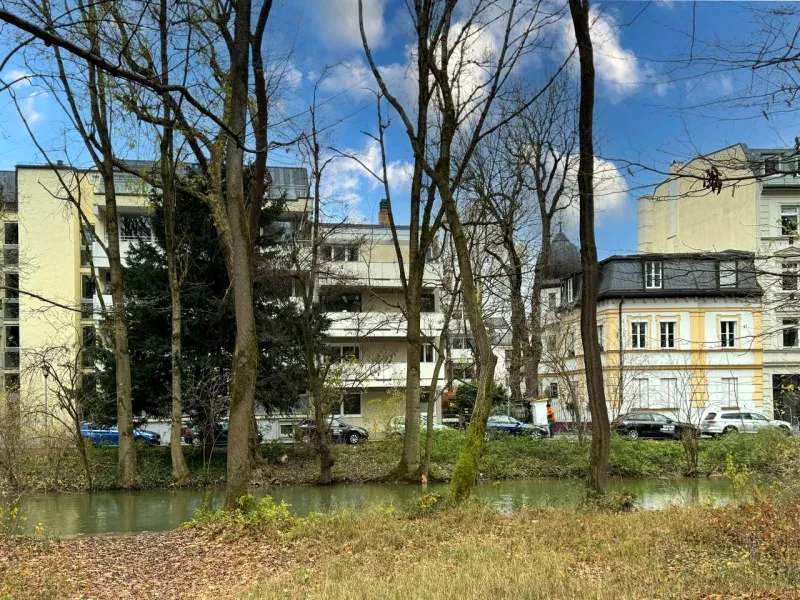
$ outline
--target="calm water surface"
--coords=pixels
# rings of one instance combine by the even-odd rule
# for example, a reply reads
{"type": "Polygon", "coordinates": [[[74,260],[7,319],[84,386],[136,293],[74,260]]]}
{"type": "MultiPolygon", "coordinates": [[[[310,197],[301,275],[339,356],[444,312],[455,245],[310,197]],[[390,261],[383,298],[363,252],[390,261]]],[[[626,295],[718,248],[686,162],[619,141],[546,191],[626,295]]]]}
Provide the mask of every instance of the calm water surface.
{"type": "MultiPolygon", "coordinates": [[[[112,492],[61,494],[33,494],[20,498],[20,511],[27,516],[31,528],[39,522],[51,533],[64,536],[69,535],[170,530],[191,519],[206,497],[216,507],[223,503],[224,489],[211,490],[164,490],[133,492],[112,492]]],[[[420,485],[398,484],[349,484],[328,487],[290,486],[254,489],[253,494],[258,497],[269,494],[277,501],[286,501],[295,513],[323,512],[376,505],[401,507],[423,493],[420,485]]],[[[577,506],[585,495],[584,481],[540,479],[479,483],[474,495],[505,511],[512,511],[525,507],[557,506],[562,507],[577,506]]],[[[733,499],[733,492],[727,480],[652,479],[618,480],[611,482],[611,490],[627,490],[637,495],[637,506],[646,509],[659,509],[671,504],[726,503],[733,499]]],[[[430,484],[426,491],[446,492],[447,484],[430,484]]]]}

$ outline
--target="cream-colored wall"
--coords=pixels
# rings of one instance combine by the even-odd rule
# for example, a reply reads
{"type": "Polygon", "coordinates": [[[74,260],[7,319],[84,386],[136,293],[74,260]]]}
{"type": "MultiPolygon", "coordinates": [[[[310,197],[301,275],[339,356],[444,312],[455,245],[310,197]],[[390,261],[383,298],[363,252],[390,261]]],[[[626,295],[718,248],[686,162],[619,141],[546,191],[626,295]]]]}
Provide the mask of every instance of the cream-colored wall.
{"type": "Polygon", "coordinates": [[[725,183],[719,194],[703,187],[701,178],[707,169],[714,166],[726,177],[731,178],[753,175],[745,167],[746,159],[742,145],[736,145],[692,161],[685,166],[673,165],[671,178],[657,187],[653,195],[640,197],[638,201],[638,231],[639,251],[647,253],[680,253],[700,251],[716,252],[731,249],[756,251],[758,246],[756,234],[757,214],[758,182],[751,180],[725,183]]]}
{"type": "MultiPolygon", "coordinates": [[[[80,308],[80,239],[77,210],[62,199],[64,195],[58,177],[53,171],[45,169],[19,169],[18,174],[18,214],[20,237],[20,288],[67,307],[80,308]]],[[[80,344],[80,313],[20,293],[20,330],[22,399],[31,402],[44,402],[44,379],[36,356],[46,348],[64,347],[76,350],[80,344]]],[[[85,200],[87,190],[70,171],[65,170],[60,173],[75,196],[85,200]]],[[[54,393],[51,381],[50,394],[54,393]]]]}

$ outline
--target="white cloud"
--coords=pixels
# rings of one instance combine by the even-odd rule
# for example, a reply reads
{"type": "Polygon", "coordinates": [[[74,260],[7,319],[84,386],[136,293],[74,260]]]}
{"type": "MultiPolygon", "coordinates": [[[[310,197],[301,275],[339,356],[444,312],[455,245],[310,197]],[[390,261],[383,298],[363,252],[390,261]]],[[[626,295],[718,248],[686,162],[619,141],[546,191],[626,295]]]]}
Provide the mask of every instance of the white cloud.
{"type": "MultiPolygon", "coordinates": [[[[362,44],[359,26],[358,5],[358,0],[312,0],[311,4],[316,23],[315,32],[325,44],[332,47],[347,48],[361,48],[362,44]]],[[[363,0],[364,29],[371,46],[376,48],[385,44],[388,40],[384,15],[385,0],[363,0]]]]}
{"type": "MultiPolygon", "coordinates": [[[[599,218],[619,216],[623,214],[628,204],[628,187],[624,178],[619,170],[612,162],[601,159],[595,157],[594,164],[594,191],[595,215],[599,218]]],[[[578,188],[577,184],[578,156],[573,156],[570,161],[570,165],[568,169],[565,196],[573,199],[563,216],[566,226],[572,228],[577,226],[579,215],[578,188]]]]}
{"type": "MultiPolygon", "coordinates": [[[[591,28],[590,32],[593,44],[594,62],[598,82],[615,102],[635,92],[649,79],[655,74],[650,67],[642,63],[633,51],[623,47],[620,34],[620,27],[612,16],[601,11],[598,6],[593,6],[590,11],[591,28]]],[[[561,29],[561,49],[563,56],[567,56],[575,48],[576,41],[573,25],[570,19],[563,19],[557,24],[561,29]]],[[[657,85],[655,91],[659,96],[666,92],[666,87],[657,85]]],[[[577,69],[578,55],[576,50],[572,60],[577,69]]]]}
{"type": "Polygon", "coordinates": [[[23,117],[30,126],[42,119],[43,113],[38,110],[36,105],[38,100],[44,100],[48,96],[47,92],[37,89],[32,82],[32,74],[19,69],[13,69],[2,75],[2,79],[5,84],[9,84],[15,93],[17,102],[23,117]]]}
{"type": "MultiPolygon", "coordinates": [[[[367,169],[381,176],[381,157],[379,145],[376,141],[369,139],[359,148],[355,148],[342,150],[342,154],[358,158],[364,166],[354,159],[340,156],[330,162],[323,173],[321,184],[321,195],[326,203],[326,212],[333,216],[347,214],[350,218],[353,211],[362,212],[369,202],[385,197],[383,183],[370,174],[367,169]]],[[[409,192],[411,182],[413,166],[405,160],[392,160],[387,163],[387,174],[392,197],[398,199],[409,192]]]]}

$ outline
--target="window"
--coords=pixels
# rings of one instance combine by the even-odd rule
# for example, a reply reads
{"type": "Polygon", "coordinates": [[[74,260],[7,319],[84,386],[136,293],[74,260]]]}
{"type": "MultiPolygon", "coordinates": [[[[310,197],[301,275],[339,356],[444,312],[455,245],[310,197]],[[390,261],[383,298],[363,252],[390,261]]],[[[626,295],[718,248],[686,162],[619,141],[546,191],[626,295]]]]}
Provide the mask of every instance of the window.
{"type": "Polygon", "coordinates": [[[726,348],[735,348],[736,330],[737,321],[720,321],[720,333],[721,347],[726,348]]]}
{"type": "Polygon", "coordinates": [[[505,350],[504,351],[504,365],[506,369],[506,370],[510,370],[513,355],[513,351],[508,349],[507,349],[505,350]]]}
{"type": "Polygon", "coordinates": [[[460,365],[458,366],[454,366],[453,373],[454,379],[461,381],[468,381],[474,379],[475,375],[474,365],[460,365]]]}
{"type": "Polygon", "coordinates": [[[120,241],[152,240],[152,229],[150,217],[146,215],[120,215],[119,221],[120,241]]]}
{"type": "Polygon", "coordinates": [[[556,294],[554,293],[549,293],[548,296],[548,306],[551,310],[556,308],[556,294]]]}
{"type": "Polygon", "coordinates": [[[769,176],[777,173],[779,161],[777,157],[767,157],[764,161],[764,175],[769,176]]]}
{"type": "Polygon", "coordinates": [[[5,319],[12,320],[17,320],[19,317],[19,273],[5,273],[5,287],[4,294],[5,300],[3,304],[3,314],[5,319]]]}
{"type": "Polygon", "coordinates": [[[332,357],[335,361],[354,360],[360,360],[360,347],[356,345],[344,345],[342,346],[332,346],[330,349],[332,357]]]}
{"type": "Polygon", "coordinates": [[[91,275],[83,274],[81,277],[81,281],[82,299],[87,300],[85,299],[91,300],[94,296],[94,279],[91,275]]]}
{"type": "Polygon", "coordinates": [[[632,383],[632,390],[634,401],[634,406],[642,408],[649,408],[649,380],[646,378],[635,378],[632,383]]]}
{"type": "Polygon", "coordinates": [[[292,424],[280,424],[279,429],[279,433],[280,437],[292,438],[294,435],[295,426],[292,424]]]}
{"type": "Polygon", "coordinates": [[[574,299],[573,279],[571,278],[566,281],[566,299],[567,303],[572,303],[574,299]]]}
{"type": "Polygon", "coordinates": [[[785,291],[797,291],[798,263],[796,262],[786,262],[781,264],[782,270],[781,289],[785,291]]]}
{"type": "Polygon", "coordinates": [[[798,325],[800,322],[798,319],[783,319],[782,323],[783,325],[783,347],[798,347],[798,325]]]}
{"type": "Polygon", "coordinates": [[[645,285],[646,289],[662,289],[662,265],[661,261],[647,261],[645,264],[645,285]]]}
{"type": "Polygon", "coordinates": [[[660,347],[663,349],[675,349],[675,329],[676,323],[672,321],[667,321],[665,322],[660,322],[660,347]]]}
{"type": "Polygon", "coordinates": [[[4,225],[4,245],[13,245],[15,246],[19,244],[19,239],[18,222],[5,222],[4,225]]]}
{"type": "Polygon", "coordinates": [[[330,245],[322,247],[322,255],[325,260],[337,262],[354,262],[359,260],[359,245],[330,245]]]}
{"type": "Polygon", "coordinates": [[[738,403],[738,379],[734,377],[732,378],[721,378],[722,401],[729,406],[736,406],[738,403]]]}
{"type": "Polygon", "coordinates": [[[94,354],[93,349],[95,342],[95,330],[94,326],[83,326],[82,331],[83,336],[82,353],[82,361],[83,367],[88,368],[94,367],[94,354]]]}
{"type": "Polygon", "coordinates": [[[647,345],[646,341],[647,331],[647,322],[641,321],[636,321],[631,323],[632,342],[630,346],[634,349],[645,349],[647,345]]]}
{"type": "Polygon", "coordinates": [[[575,356],[576,352],[576,340],[575,333],[572,331],[568,332],[567,345],[568,356],[575,356]]]}
{"type": "Polygon", "coordinates": [[[111,295],[112,291],[111,278],[110,270],[105,273],[104,282],[104,294],[107,295],[111,295]]]}
{"type": "Polygon", "coordinates": [[[546,347],[548,352],[555,352],[557,347],[557,339],[555,335],[548,335],[547,338],[546,347]]]}
{"type": "Polygon", "coordinates": [[[457,310],[453,310],[451,320],[454,321],[458,322],[463,321],[464,317],[463,315],[463,311],[459,309],[455,309],[457,310]]]}
{"type": "Polygon", "coordinates": [[[421,313],[430,313],[435,312],[435,297],[433,293],[421,293],[420,310],[421,313]]]}
{"type": "Polygon", "coordinates": [[[428,263],[432,263],[436,261],[436,257],[434,248],[433,247],[429,247],[426,252],[425,255],[425,262],[428,263]]]}
{"type": "Polygon", "coordinates": [[[559,398],[559,386],[558,382],[551,382],[549,385],[549,391],[548,389],[549,397],[552,398],[559,398]]]}
{"type": "Polygon", "coordinates": [[[20,329],[17,324],[12,326],[6,326],[4,333],[5,343],[4,362],[3,367],[6,369],[17,369],[20,365],[20,329]]]}
{"type": "Polygon", "coordinates": [[[721,288],[737,287],[737,265],[736,261],[721,261],[719,264],[719,284],[721,288]]]}
{"type": "Polygon", "coordinates": [[[423,363],[431,363],[435,362],[435,351],[433,345],[425,343],[421,345],[420,354],[420,361],[423,363]]]}
{"type": "Polygon", "coordinates": [[[6,374],[4,378],[4,387],[5,391],[11,393],[19,391],[20,387],[20,378],[19,374],[6,374]]]}
{"type": "Polygon", "coordinates": [[[598,345],[601,351],[604,351],[604,326],[602,325],[598,325],[597,327],[598,345]]]}
{"type": "Polygon", "coordinates": [[[340,415],[359,416],[361,415],[361,393],[345,393],[340,406],[340,415]]]}
{"type": "Polygon", "coordinates": [[[338,293],[328,292],[321,295],[320,301],[324,312],[361,312],[362,308],[362,300],[360,292],[350,292],[338,293]]]}
{"type": "Polygon", "coordinates": [[[17,266],[19,263],[19,251],[17,247],[7,246],[3,248],[3,261],[5,265],[12,266],[17,266]]]}
{"type": "Polygon", "coordinates": [[[676,378],[663,378],[660,380],[661,392],[661,399],[665,407],[678,407],[678,383],[676,378]]]}
{"type": "Polygon", "coordinates": [[[86,267],[90,266],[91,262],[92,245],[94,241],[94,229],[84,224],[81,229],[82,233],[80,246],[81,266],[86,267]]]}
{"type": "Polygon", "coordinates": [[[457,335],[452,338],[451,348],[455,350],[466,350],[470,349],[470,347],[466,336],[461,335],[457,335]]]}
{"type": "Polygon", "coordinates": [[[20,330],[18,324],[13,326],[5,326],[5,348],[20,348],[20,330]]]}
{"type": "Polygon", "coordinates": [[[798,213],[800,208],[796,205],[789,206],[781,206],[781,235],[786,236],[793,236],[797,234],[798,226],[798,213]]]}

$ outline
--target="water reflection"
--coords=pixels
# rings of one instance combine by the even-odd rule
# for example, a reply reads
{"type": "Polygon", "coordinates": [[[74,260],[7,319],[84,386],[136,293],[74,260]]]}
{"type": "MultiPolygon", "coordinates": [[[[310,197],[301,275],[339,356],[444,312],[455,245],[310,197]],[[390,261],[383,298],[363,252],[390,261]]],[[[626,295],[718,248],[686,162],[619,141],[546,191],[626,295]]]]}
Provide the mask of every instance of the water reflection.
{"type": "MultiPolygon", "coordinates": [[[[53,534],[62,535],[169,530],[192,518],[196,510],[206,503],[214,507],[222,506],[224,490],[161,490],[137,492],[114,492],[67,494],[35,494],[23,497],[20,501],[21,512],[28,516],[30,528],[40,522],[53,534]]],[[[424,492],[420,485],[394,484],[365,484],[322,487],[292,486],[254,489],[253,493],[257,498],[269,493],[277,501],[286,501],[295,513],[323,512],[377,505],[403,507],[424,492]]],[[[478,484],[474,495],[507,512],[542,506],[571,507],[581,504],[585,494],[584,483],[579,480],[517,480],[478,484]]],[[[626,491],[634,494],[639,507],[646,509],[660,509],[670,504],[727,503],[733,499],[733,493],[728,480],[656,479],[613,480],[610,485],[611,491],[626,491]]],[[[425,492],[446,492],[447,484],[429,484],[425,492]]]]}

